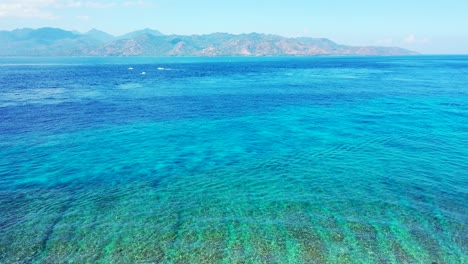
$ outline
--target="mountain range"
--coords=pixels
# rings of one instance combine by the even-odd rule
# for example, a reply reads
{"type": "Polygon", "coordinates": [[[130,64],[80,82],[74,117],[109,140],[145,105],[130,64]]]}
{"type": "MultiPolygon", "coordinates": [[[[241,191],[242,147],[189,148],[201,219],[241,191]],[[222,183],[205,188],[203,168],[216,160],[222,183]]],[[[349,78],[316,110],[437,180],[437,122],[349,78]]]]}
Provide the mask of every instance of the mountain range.
{"type": "Polygon", "coordinates": [[[417,54],[416,52],[396,47],[356,46],[341,45],[325,38],[311,38],[307,37],[291,38],[274,35],[254,33],[237,35],[225,33],[215,33],[203,35],[165,35],[156,30],[146,29],[131,32],[121,36],[114,36],[102,31],[93,29],[83,34],[56,28],[42,28],[36,29],[25,28],[9,31],[0,31],[0,56],[147,56],[303,56],[326,55],[404,55],[417,54]]]}

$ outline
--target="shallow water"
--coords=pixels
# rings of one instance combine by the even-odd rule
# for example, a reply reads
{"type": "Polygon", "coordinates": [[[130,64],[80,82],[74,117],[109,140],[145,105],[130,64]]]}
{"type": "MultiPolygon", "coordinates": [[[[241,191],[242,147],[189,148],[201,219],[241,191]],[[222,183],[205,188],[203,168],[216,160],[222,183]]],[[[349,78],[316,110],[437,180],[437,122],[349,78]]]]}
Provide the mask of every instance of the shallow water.
{"type": "Polygon", "coordinates": [[[468,56],[415,56],[408,57],[226,58],[40,58],[0,59],[0,263],[105,262],[114,263],[467,263],[468,145],[468,56]]]}

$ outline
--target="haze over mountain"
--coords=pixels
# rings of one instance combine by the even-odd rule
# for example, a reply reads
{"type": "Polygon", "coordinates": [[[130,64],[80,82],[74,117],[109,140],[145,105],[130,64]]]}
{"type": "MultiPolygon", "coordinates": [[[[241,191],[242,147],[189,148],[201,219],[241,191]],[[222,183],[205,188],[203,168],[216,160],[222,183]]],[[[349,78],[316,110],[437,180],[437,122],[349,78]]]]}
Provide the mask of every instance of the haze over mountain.
{"type": "Polygon", "coordinates": [[[121,36],[113,36],[105,32],[94,29],[83,34],[56,28],[45,28],[33,29],[26,28],[9,31],[0,31],[0,56],[302,56],[325,55],[401,55],[416,54],[416,52],[396,47],[386,47],[368,46],[362,47],[341,45],[325,38],[288,38],[276,35],[270,35],[255,33],[237,35],[225,33],[215,33],[203,35],[165,35],[156,30],[145,29],[128,33],[121,36]]]}

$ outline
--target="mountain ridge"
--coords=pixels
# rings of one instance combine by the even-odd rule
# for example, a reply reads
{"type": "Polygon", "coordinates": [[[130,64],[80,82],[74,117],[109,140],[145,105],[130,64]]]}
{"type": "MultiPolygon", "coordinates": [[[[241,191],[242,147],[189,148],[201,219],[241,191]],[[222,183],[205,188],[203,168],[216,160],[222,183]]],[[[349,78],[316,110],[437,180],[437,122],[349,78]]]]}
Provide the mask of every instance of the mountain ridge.
{"type": "Polygon", "coordinates": [[[338,44],[327,38],[318,38],[302,37],[290,38],[272,34],[255,33],[233,34],[219,32],[201,35],[166,35],[156,30],[150,29],[137,30],[120,36],[114,36],[103,31],[93,29],[85,33],[81,34],[57,28],[46,27],[35,29],[26,28],[9,31],[0,31],[0,56],[305,56],[328,55],[406,55],[417,54],[416,52],[396,47],[362,46],[353,46],[338,44]]]}

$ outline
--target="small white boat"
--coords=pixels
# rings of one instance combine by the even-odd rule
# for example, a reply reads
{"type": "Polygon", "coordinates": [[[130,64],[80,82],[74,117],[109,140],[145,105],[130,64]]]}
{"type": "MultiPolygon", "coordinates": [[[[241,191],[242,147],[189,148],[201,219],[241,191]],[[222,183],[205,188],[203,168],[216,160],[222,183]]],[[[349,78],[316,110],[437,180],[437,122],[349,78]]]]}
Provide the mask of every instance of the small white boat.
{"type": "Polygon", "coordinates": [[[133,67],[129,67],[128,70],[133,70],[133,67]]]}
{"type": "Polygon", "coordinates": [[[146,72],[141,72],[142,75],[146,75],[146,72]]]}

